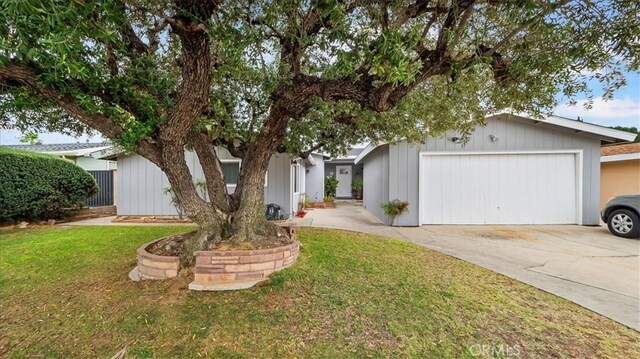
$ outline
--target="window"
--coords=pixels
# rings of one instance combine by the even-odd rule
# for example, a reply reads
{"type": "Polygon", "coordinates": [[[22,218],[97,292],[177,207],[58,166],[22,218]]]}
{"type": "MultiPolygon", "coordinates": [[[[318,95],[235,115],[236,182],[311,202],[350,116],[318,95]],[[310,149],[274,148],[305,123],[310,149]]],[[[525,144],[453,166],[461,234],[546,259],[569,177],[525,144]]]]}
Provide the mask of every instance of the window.
{"type": "Polygon", "coordinates": [[[301,181],[300,168],[301,168],[299,164],[294,164],[293,166],[292,164],[293,180],[293,192],[296,193],[300,193],[301,191],[301,181]]]}
{"type": "Polygon", "coordinates": [[[222,161],[222,167],[223,173],[227,186],[236,186],[239,178],[240,170],[240,161],[222,161]]]}
{"type": "MultiPolygon", "coordinates": [[[[239,179],[240,172],[241,162],[240,160],[222,160],[222,167],[223,173],[227,186],[236,186],[239,179]]],[[[265,176],[265,181],[264,186],[267,187],[268,183],[268,170],[265,176]]]]}

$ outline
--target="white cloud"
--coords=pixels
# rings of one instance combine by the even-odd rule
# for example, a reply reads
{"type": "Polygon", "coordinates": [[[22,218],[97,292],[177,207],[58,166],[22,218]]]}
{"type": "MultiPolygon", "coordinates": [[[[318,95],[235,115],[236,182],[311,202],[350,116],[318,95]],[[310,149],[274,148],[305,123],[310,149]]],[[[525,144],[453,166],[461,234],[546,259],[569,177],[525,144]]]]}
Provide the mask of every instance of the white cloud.
{"type": "Polygon", "coordinates": [[[554,109],[554,114],[574,119],[579,117],[586,122],[607,126],[627,126],[640,127],[640,99],[635,99],[631,97],[624,97],[606,101],[601,98],[593,99],[592,108],[586,110],[584,106],[587,100],[579,100],[575,106],[569,106],[568,103],[561,104],[554,109]]]}

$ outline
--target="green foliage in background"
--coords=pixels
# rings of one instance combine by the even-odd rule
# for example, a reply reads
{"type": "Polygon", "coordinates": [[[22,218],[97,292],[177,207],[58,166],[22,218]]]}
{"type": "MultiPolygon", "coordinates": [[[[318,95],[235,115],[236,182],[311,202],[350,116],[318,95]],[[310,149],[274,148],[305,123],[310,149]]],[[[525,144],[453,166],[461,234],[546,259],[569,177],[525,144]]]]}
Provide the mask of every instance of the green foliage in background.
{"type": "Polygon", "coordinates": [[[56,219],[63,216],[72,210],[82,208],[87,198],[97,193],[98,187],[93,177],[87,172],[70,161],[55,156],[4,148],[0,148],[0,222],[9,222],[21,220],[56,219]]]}

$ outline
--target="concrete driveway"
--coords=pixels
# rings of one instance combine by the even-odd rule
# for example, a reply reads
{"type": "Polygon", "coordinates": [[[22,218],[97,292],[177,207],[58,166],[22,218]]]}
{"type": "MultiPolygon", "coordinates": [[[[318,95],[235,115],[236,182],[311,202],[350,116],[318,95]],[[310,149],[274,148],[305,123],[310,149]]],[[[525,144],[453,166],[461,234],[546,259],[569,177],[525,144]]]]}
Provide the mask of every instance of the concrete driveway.
{"type": "Polygon", "coordinates": [[[570,225],[536,226],[453,226],[387,227],[360,206],[342,205],[335,209],[321,209],[310,211],[306,218],[294,222],[298,225],[347,229],[404,239],[434,250],[445,253],[502,274],[564,298],[635,329],[640,331],[640,240],[619,238],[612,235],[603,227],[587,227],[570,225]]]}

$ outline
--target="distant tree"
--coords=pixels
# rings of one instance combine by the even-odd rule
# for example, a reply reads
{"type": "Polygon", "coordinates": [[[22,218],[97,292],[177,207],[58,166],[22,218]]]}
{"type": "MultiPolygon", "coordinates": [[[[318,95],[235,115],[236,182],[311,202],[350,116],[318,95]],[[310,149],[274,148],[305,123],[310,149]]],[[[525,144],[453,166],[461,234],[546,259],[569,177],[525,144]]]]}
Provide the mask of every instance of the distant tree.
{"type": "Polygon", "coordinates": [[[637,135],[634,141],[632,142],[636,143],[640,142],[640,131],[635,127],[615,126],[613,126],[609,128],[612,128],[618,130],[632,133],[637,134],[637,135]]]}
{"type": "Polygon", "coordinates": [[[422,140],[427,134],[436,136],[451,128],[468,133],[490,113],[506,109],[537,114],[555,107],[558,91],[570,98],[589,91],[589,80],[601,81],[607,97],[625,83],[624,72],[639,69],[640,8],[637,0],[368,0],[240,0],[230,1],[176,0],[94,0],[72,1],[8,0],[0,2],[0,126],[81,132],[89,127],[156,164],[167,176],[173,191],[200,231],[184,244],[186,254],[222,241],[237,242],[259,240],[288,234],[264,218],[264,180],[270,158],[278,152],[304,157],[319,149],[334,155],[361,141],[422,140]],[[234,193],[228,193],[216,147],[222,147],[243,161],[234,193]],[[199,195],[184,157],[185,147],[195,150],[206,178],[208,201],[199,195]]]}
{"type": "Polygon", "coordinates": [[[32,145],[36,144],[39,140],[39,138],[38,134],[32,131],[31,131],[24,133],[20,139],[20,142],[32,145]]]}

